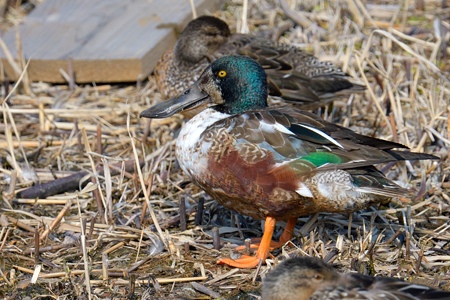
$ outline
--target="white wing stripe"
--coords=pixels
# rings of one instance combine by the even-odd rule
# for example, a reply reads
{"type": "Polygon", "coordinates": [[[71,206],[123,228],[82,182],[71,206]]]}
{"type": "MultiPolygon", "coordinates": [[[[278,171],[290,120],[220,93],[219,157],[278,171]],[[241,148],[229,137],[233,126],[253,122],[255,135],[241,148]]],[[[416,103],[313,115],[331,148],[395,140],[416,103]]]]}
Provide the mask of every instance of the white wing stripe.
{"type": "Polygon", "coordinates": [[[295,135],[294,133],[284,126],[278,123],[275,123],[274,127],[276,127],[274,128],[280,132],[291,135],[295,135]]]}
{"type": "Polygon", "coordinates": [[[297,125],[308,129],[309,130],[314,132],[318,134],[326,139],[335,145],[341,148],[342,149],[344,149],[344,147],[334,139],[332,137],[317,129],[303,124],[295,124],[297,125]]]}

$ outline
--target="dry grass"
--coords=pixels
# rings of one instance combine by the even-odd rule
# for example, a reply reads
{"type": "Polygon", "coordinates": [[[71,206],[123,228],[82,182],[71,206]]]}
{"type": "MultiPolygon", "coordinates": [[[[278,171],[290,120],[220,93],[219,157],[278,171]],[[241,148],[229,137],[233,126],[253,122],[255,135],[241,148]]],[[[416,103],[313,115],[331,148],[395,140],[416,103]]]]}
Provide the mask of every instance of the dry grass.
{"type": "MultiPolygon", "coordinates": [[[[449,289],[450,267],[449,126],[449,54],[450,8],[440,8],[441,1],[426,1],[425,14],[414,8],[414,1],[403,1],[400,7],[397,1],[369,1],[365,7],[360,0],[322,1],[317,0],[301,1],[295,6],[284,3],[285,12],[271,1],[249,1],[247,19],[249,31],[273,35],[286,24],[286,14],[308,28],[296,27],[285,32],[279,40],[298,45],[322,59],[332,61],[369,86],[364,94],[335,102],[333,110],[325,112],[326,117],[365,134],[403,143],[415,151],[424,151],[442,157],[439,162],[406,163],[384,167],[386,173],[400,184],[417,189],[418,198],[402,202],[396,199],[389,206],[372,208],[349,215],[323,214],[299,218],[294,239],[258,270],[241,270],[215,265],[216,257],[229,254],[229,247],[246,238],[261,235],[261,223],[225,210],[187,180],[178,167],[173,154],[173,137],[183,122],[179,116],[150,122],[138,118],[139,112],[158,101],[159,95],[151,77],[143,88],[132,86],[53,86],[42,83],[32,84],[29,90],[20,85],[2,103],[0,119],[0,182],[2,189],[0,247],[0,297],[22,299],[26,297],[55,299],[124,298],[165,299],[197,299],[222,298],[257,299],[261,279],[279,258],[295,254],[318,256],[332,262],[342,271],[354,270],[364,273],[396,277],[449,289]],[[21,199],[18,193],[34,184],[49,182],[81,171],[93,181],[82,189],[39,199],[21,199]],[[212,237],[215,227],[219,228],[224,248],[214,251],[212,237]],[[141,172],[137,161],[144,156],[146,160],[141,172]],[[198,208],[205,208],[202,219],[197,214],[198,208]],[[197,205],[200,198],[205,205],[197,205]]],[[[241,1],[230,1],[217,15],[225,20],[236,30],[243,28],[241,1]]]]}

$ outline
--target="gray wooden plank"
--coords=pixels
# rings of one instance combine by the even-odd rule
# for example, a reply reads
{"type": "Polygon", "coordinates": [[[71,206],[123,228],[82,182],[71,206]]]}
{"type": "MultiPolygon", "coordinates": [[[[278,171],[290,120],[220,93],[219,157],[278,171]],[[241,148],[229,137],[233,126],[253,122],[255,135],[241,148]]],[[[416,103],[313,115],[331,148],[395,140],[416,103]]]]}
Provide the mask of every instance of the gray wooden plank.
{"type": "MultiPolygon", "coordinates": [[[[172,46],[177,38],[171,26],[160,26],[164,24],[178,24],[183,27],[192,17],[189,0],[127,0],[46,0],[27,16],[22,24],[6,33],[3,39],[12,55],[17,59],[16,42],[16,31],[19,30],[25,59],[31,59],[28,71],[31,81],[44,81],[58,83],[65,82],[59,69],[68,70],[68,60],[71,59],[77,82],[115,82],[134,81],[149,74],[164,51],[172,46]]],[[[213,11],[217,4],[217,0],[194,0],[197,12],[202,15],[206,10],[213,11]]],[[[0,56],[8,76],[14,80],[18,78],[7,61],[5,53],[1,49],[0,56]]]]}

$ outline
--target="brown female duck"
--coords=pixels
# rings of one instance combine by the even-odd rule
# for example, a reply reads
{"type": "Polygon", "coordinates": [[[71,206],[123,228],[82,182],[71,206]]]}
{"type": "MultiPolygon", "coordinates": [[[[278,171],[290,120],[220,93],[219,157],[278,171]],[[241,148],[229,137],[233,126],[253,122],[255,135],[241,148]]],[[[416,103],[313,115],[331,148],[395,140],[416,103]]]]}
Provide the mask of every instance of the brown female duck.
{"type": "Polygon", "coordinates": [[[310,257],[296,257],[285,260],[281,263],[264,278],[262,289],[262,300],[283,300],[287,299],[294,300],[334,300],[341,299],[345,300],[354,299],[381,300],[401,300],[450,299],[450,292],[435,289],[425,286],[403,281],[399,279],[387,277],[377,277],[367,276],[355,273],[348,273],[342,274],[335,271],[331,266],[326,264],[321,259],[310,257]]]}
{"type": "Polygon", "coordinates": [[[210,16],[201,16],[188,24],[179,37],[175,47],[164,54],[158,63],[154,72],[159,89],[164,99],[175,97],[183,92],[198,79],[203,70],[214,60],[225,55],[241,55],[251,57],[262,65],[268,76],[268,89],[271,96],[280,97],[286,101],[301,105],[301,109],[312,109],[325,104],[337,97],[364,90],[364,86],[358,83],[346,73],[329,62],[320,61],[315,57],[293,46],[277,43],[257,36],[246,34],[231,34],[228,25],[220,19],[210,16]]]}

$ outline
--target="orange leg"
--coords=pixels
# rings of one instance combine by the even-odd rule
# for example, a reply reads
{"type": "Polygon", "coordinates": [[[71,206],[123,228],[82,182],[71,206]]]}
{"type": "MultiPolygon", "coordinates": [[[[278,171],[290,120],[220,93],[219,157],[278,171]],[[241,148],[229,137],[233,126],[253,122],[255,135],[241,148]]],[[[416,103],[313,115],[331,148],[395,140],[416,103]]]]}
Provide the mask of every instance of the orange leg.
{"type": "MultiPolygon", "coordinates": [[[[297,218],[293,217],[295,218],[289,218],[289,219],[283,232],[278,242],[272,240],[270,243],[270,250],[273,250],[281,247],[292,238],[292,234],[297,221],[297,218]]],[[[252,249],[256,249],[260,246],[261,238],[254,238],[256,239],[252,239],[250,247],[252,249]]],[[[245,250],[245,246],[240,246],[235,249],[236,251],[240,251],[245,250]]]]}
{"type": "Polygon", "coordinates": [[[280,238],[279,242],[272,241],[273,232],[276,224],[276,219],[272,217],[267,217],[265,222],[264,231],[263,235],[258,244],[252,244],[250,248],[258,248],[255,256],[242,255],[239,259],[234,260],[230,258],[222,258],[218,260],[217,264],[226,264],[233,267],[242,268],[254,268],[259,264],[260,260],[264,261],[268,256],[271,249],[279,248],[291,239],[293,230],[296,224],[297,218],[290,218],[284,231],[280,238]]]}
{"type": "Polygon", "coordinates": [[[291,240],[294,229],[297,222],[297,218],[295,217],[293,218],[289,218],[285,228],[281,236],[280,237],[279,242],[272,241],[270,246],[274,248],[272,249],[276,249],[281,247],[286,243],[291,240]]]}

